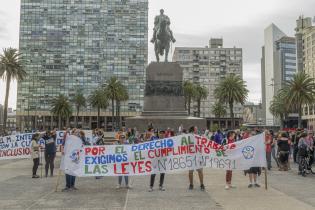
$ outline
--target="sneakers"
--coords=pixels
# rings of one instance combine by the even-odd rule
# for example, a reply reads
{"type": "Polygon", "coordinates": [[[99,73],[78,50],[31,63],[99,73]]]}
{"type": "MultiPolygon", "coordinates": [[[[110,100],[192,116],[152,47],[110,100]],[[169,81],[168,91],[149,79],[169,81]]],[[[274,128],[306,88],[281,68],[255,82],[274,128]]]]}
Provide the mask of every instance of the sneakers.
{"type": "Polygon", "coordinates": [[[77,191],[75,190],[78,190],[78,188],[77,188],[73,186],[72,185],[71,190],[77,191]]]}
{"type": "Polygon", "coordinates": [[[131,189],[132,187],[129,185],[126,186],[127,189],[131,189]]]}
{"type": "Polygon", "coordinates": [[[259,184],[255,183],[254,186],[259,188],[261,186],[259,184]]]}
{"type": "Polygon", "coordinates": [[[203,183],[200,187],[201,191],[205,191],[205,187],[203,183]]]}
{"type": "Polygon", "coordinates": [[[253,184],[249,184],[248,187],[248,188],[252,188],[254,185],[253,184]]]}
{"type": "Polygon", "coordinates": [[[62,192],[67,192],[71,191],[71,189],[67,187],[63,189],[62,188],[62,192]]]}
{"type": "Polygon", "coordinates": [[[36,175],[33,175],[32,178],[39,178],[41,176],[36,175]]]}
{"type": "Polygon", "coordinates": [[[229,190],[230,188],[229,184],[228,186],[227,184],[225,187],[225,190],[229,190]]]}
{"type": "Polygon", "coordinates": [[[121,185],[117,185],[116,188],[116,189],[120,189],[121,187],[121,185]]]}
{"type": "Polygon", "coordinates": [[[165,188],[162,186],[160,186],[159,189],[161,191],[165,191],[165,188]]]}
{"type": "Polygon", "coordinates": [[[153,187],[150,187],[148,191],[148,192],[152,192],[153,191],[153,187]]]}
{"type": "Polygon", "coordinates": [[[188,189],[191,190],[193,190],[194,186],[191,184],[190,184],[188,189]]]}

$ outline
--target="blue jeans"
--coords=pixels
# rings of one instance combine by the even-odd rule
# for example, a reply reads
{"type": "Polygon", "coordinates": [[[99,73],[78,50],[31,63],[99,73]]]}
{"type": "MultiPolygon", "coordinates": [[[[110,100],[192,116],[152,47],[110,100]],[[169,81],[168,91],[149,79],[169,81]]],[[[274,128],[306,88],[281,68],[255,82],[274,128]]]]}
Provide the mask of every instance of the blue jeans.
{"type": "Polygon", "coordinates": [[[128,182],[129,182],[128,176],[120,176],[118,178],[118,183],[120,186],[122,182],[122,178],[124,177],[126,186],[128,186],[128,182]]]}
{"type": "Polygon", "coordinates": [[[75,181],[76,177],[71,175],[66,174],[65,176],[66,178],[66,187],[69,188],[74,187],[75,183],[75,181]]]}

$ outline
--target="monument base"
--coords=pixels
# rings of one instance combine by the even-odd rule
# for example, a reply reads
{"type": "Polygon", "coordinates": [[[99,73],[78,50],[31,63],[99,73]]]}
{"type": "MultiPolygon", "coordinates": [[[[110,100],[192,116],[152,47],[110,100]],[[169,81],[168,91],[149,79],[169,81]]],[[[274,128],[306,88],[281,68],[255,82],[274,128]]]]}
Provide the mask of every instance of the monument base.
{"type": "Polygon", "coordinates": [[[139,116],[126,118],[126,126],[129,128],[137,128],[140,133],[148,129],[148,125],[152,123],[154,128],[160,130],[170,128],[177,132],[180,125],[181,125],[188,130],[191,126],[196,126],[201,129],[206,128],[206,119],[193,117],[190,117],[185,109],[185,100],[183,92],[183,70],[177,62],[160,62],[162,63],[153,62],[146,68],[146,83],[144,99],[144,106],[142,114],[139,116]]]}
{"type": "Polygon", "coordinates": [[[180,125],[182,125],[187,131],[190,127],[195,126],[196,126],[201,129],[207,128],[206,127],[206,119],[202,118],[193,117],[187,116],[135,116],[137,117],[132,117],[126,118],[126,125],[130,128],[137,128],[138,132],[142,132],[148,129],[148,125],[151,123],[153,124],[154,128],[161,130],[161,129],[165,129],[169,128],[174,129],[175,132],[177,132],[180,125]]]}

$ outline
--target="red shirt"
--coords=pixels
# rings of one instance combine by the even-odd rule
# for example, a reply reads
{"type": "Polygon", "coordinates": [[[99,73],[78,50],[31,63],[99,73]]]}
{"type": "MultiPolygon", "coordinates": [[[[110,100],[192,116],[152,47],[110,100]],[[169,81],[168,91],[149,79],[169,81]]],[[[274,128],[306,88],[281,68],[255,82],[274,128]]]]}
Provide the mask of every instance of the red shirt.
{"type": "Polygon", "coordinates": [[[235,139],[233,138],[228,138],[227,140],[227,144],[230,144],[235,142],[235,139]]]}
{"type": "Polygon", "coordinates": [[[271,146],[272,142],[272,136],[270,135],[266,135],[265,138],[266,152],[271,152],[272,148],[271,146]]]}
{"type": "Polygon", "coordinates": [[[246,139],[250,137],[250,134],[247,132],[243,134],[242,139],[242,140],[246,139]]]}

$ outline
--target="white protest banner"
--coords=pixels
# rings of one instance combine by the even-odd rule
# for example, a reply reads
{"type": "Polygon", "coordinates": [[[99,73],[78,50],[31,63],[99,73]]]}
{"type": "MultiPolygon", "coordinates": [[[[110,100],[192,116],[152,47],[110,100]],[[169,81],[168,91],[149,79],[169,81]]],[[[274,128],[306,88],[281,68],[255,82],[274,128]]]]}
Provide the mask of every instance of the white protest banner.
{"type": "Polygon", "coordinates": [[[9,136],[0,137],[0,160],[10,159],[29,158],[31,155],[31,145],[32,133],[26,133],[22,134],[18,134],[9,136]]]}
{"type": "Polygon", "coordinates": [[[83,153],[83,147],[82,140],[78,137],[73,135],[69,135],[66,140],[65,142],[64,153],[66,155],[62,156],[60,167],[60,169],[64,171],[66,174],[75,175],[74,173],[80,166],[78,163],[80,157],[80,153],[83,153]],[[71,160],[72,161],[68,162],[65,161],[69,161],[70,158],[71,160]]]}
{"type": "MultiPolygon", "coordinates": [[[[1,137],[0,138],[0,160],[11,159],[30,158],[31,156],[31,143],[32,137],[34,133],[22,133],[24,134],[19,134],[1,137]]],[[[63,140],[64,131],[57,131],[56,134],[56,144],[57,148],[62,144],[63,140]]],[[[90,130],[86,130],[83,132],[86,132],[86,137],[89,142],[93,137],[92,136],[92,131],[90,130]]],[[[43,148],[45,148],[45,141],[42,137],[38,142],[42,147],[43,148]]],[[[40,135],[44,135],[46,133],[41,131],[40,135]]]]}
{"type": "Polygon", "coordinates": [[[264,141],[264,133],[245,140],[226,145],[220,145],[204,137],[190,134],[182,135],[158,140],[132,145],[87,146],[83,147],[81,142],[78,144],[77,137],[71,136],[67,139],[66,150],[62,169],[66,171],[66,173],[77,176],[110,176],[133,175],[145,175],[159,173],[169,173],[184,170],[191,170],[205,167],[228,170],[244,170],[253,167],[266,167],[266,157],[264,141]],[[70,142],[76,142],[75,144],[70,142]]]}

